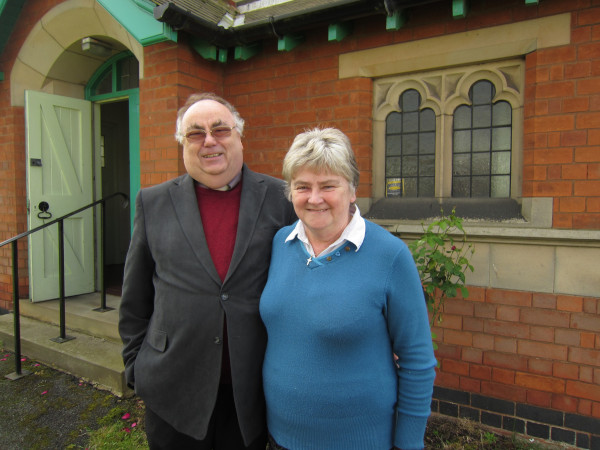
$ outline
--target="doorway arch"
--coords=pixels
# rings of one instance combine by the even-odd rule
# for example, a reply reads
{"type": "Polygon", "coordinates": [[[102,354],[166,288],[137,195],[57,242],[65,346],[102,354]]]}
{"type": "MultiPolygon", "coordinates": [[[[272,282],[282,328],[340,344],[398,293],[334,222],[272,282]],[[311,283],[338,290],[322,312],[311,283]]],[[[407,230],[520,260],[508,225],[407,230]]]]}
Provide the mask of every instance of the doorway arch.
{"type": "MultiPolygon", "coordinates": [[[[32,27],[19,49],[10,73],[10,102],[12,107],[25,107],[25,91],[50,94],[67,99],[77,99],[83,101],[96,101],[86,97],[86,89],[99,73],[106,68],[109,61],[120,59],[120,55],[127,54],[136,61],[136,80],[143,76],[143,47],[131,34],[96,1],[82,0],[67,0],[54,7],[41,17],[32,27]],[[108,52],[102,55],[93,54],[85,51],[82,47],[82,40],[88,37],[96,38],[107,44],[108,52]]],[[[128,90],[127,101],[136,113],[128,115],[133,117],[135,136],[139,131],[139,93],[137,88],[128,90]]],[[[134,192],[139,184],[139,162],[134,167],[134,175],[130,190],[134,192]]],[[[139,157],[139,136],[133,140],[138,145],[129,145],[129,151],[139,157]]],[[[26,180],[21,180],[22,186],[16,189],[26,193],[26,180]]],[[[35,279],[30,267],[29,280],[30,288],[35,279]]],[[[90,172],[89,183],[94,179],[95,172],[90,172]]],[[[88,126],[95,130],[100,128],[94,123],[88,126]]],[[[130,226],[128,226],[126,237],[128,243],[130,226]]],[[[28,244],[28,253],[32,252],[32,246],[28,244]]],[[[30,217],[25,211],[22,216],[30,217]]],[[[93,132],[92,137],[101,134],[93,132]]]]}

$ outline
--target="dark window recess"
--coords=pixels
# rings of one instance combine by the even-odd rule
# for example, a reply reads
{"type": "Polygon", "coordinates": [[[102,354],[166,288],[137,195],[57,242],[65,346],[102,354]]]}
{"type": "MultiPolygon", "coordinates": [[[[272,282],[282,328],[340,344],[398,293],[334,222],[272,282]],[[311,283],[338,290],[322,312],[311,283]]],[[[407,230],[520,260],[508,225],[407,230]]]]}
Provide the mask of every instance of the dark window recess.
{"type": "Polygon", "coordinates": [[[504,100],[493,103],[495,88],[491,82],[484,80],[473,83],[470,92],[471,105],[459,105],[454,112],[453,121],[452,197],[477,197],[510,198],[512,134],[512,110],[510,104],[504,100]]]}

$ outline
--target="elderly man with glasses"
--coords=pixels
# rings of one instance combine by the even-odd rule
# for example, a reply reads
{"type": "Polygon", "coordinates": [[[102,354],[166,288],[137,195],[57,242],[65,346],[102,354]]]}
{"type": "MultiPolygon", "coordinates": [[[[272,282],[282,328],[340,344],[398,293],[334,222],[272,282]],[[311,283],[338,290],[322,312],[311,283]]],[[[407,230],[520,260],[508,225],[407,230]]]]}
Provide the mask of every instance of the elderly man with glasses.
{"type": "Polygon", "coordinates": [[[285,198],[283,181],[250,171],[244,164],[242,138],[244,122],[234,106],[214,94],[193,94],[177,114],[176,138],[182,146],[186,174],[162,184],[141,190],[137,195],[134,227],[125,267],[119,326],[124,345],[123,354],[127,382],[146,405],[146,430],[150,449],[188,448],[213,450],[264,449],[266,441],[264,397],[261,382],[261,370],[267,336],[259,315],[258,302],[267,278],[272,238],[277,230],[295,220],[292,204],[285,198]]]}

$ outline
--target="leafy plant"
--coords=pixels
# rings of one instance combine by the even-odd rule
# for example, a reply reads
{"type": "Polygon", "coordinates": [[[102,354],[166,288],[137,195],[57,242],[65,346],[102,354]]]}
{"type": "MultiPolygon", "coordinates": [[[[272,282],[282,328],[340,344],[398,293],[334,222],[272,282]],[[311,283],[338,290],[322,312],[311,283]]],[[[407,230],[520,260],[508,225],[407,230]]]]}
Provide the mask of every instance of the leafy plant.
{"type": "MultiPolygon", "coordinates": [[[[466,235],[462,225],[463,219],[456,216],[454,208],[450,215],[446,216],[441,211],[441,218],[433,222],[427,227],[423,226],[424,234],[418,239],[410,243],[409,246],[420,276],[426,301],[431,314],[430,319],[431,325],[442,322],[442,316],[443,306],[446,299],[456,297],[458,292],[461,292],[463,299],[469,296],[468,290],[465,286],[465,274],[467,270],[474,271],[470,259],[474,251],[472,244],[467,242],[466,235]]],[[[437,337],[432,332],[433,338],[437,337]]]]}

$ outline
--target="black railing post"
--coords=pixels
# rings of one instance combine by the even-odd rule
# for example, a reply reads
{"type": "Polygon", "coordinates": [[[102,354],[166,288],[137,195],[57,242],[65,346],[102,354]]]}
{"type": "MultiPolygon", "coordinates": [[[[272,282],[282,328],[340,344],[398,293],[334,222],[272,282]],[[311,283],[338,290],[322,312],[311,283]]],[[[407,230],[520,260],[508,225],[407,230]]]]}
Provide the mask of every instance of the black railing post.
{"type": "MultiPolygon", "coordinates": [[[[16,373],[7,375],[7,378],[15,379],[23,377],[31,372],[21,370],[21,353],[20,326],[19,296],[18,281],[18,250],[17,246],[18,240],[50,226],[58,222],[59,244],[59,263],[60,325],[60,336],[51,340],[58,343],[65,342],[75,338],[66,335],[65,289],[64,258],[64,231],[63,220],[96,205],[101,203],[104,208],[104,202],[109,199],[118,195],[122,196],[124,200],[122,205],[125,209],[129,203],[128,197],[124,193],[118,192],[108,196],[35,228],[22,233],[0,243],[0,247],[12,243],[13,277],[13,295],[14,329],[16,369],[16,373]]],[[[102,306],[96,310],[105,311],[115,309],[106,307],[104,279],[104,246],[103,242],[104,238],[104,210],[103,208],[101,218],[102,222],[101,241],[102,252],[101,257],[102,260],[100,276],[102,285],[102,306]]]]}
{"type": "Polygon", "coordinates": [[[25,370],[24,372],[21,367],[21,351],[20,330],[19,291],[18,268],[18,241],[14,240],[11,244],[12,250],[12,278],[13,296],[14,342],[15,372],[5,376],[13,381],[29,374],[32,372],[25,370]]]}
{"type": "Polygon", "coordinates": [[[62,343],[75,338],[66,335],[65,287],[64,270],[64,222],[61,218],[58,222],[58,253],[59,265],[58,269],[59,273],[59,299],[60,315],[59,319],[60,331],[60,336],[56,338],[52,338],[51,340],[58,343],[62,343]]]}
{"type": "Polygon", "coordinates": [[[99,275],[101,298],[101,304],[99,308],[95,308],[94,311],[103,312],[113,310],[115,309],[111,307],[107,307],[106,302],[106,290],[104,274],[105,249],[104,244],[104,236],[105,214],[105,201],[101,199],[100,204],[100,241],[99,243],[100,251],[99,275]]]}

